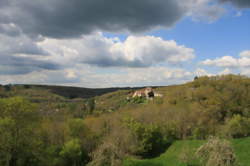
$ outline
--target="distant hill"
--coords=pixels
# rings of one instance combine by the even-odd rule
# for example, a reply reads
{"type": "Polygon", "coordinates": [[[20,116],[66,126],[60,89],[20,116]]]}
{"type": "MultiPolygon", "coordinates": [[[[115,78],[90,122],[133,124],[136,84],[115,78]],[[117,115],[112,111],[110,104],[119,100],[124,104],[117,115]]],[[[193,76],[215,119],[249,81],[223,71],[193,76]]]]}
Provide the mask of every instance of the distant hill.
{"type": "Polygon", "coordinates": [[[36,85],[22,84],[18,84],[16,85],[1,85],[3,88],[7,90],[7,91],[16,87],[20,90],[21,89],[38,89],[47,90],[50,92],[55,94],[69,99],[80,98],[89,98],[103,95],[109,93],[114,92],[120,90],[135,90],[143,88],[146,88],[144,87],[122,87],[104,88],[87,88],[77,87],[65,86],[47,85],[36,85]]]}
{"type": "Polygon", "coordinates": [[[120,88],[116,87],[112,88],[84,88],[78,87],[62,86],[44,85],[32,85],[32,87],[37,87],[50,90],[51,92],[64,97],[72,99],[75,98],[89,98],[97,96],[100,96],[107,93],[114,92],[119,90],[123,90],[140,89],[138,88],[128,87],[120,88]]]}

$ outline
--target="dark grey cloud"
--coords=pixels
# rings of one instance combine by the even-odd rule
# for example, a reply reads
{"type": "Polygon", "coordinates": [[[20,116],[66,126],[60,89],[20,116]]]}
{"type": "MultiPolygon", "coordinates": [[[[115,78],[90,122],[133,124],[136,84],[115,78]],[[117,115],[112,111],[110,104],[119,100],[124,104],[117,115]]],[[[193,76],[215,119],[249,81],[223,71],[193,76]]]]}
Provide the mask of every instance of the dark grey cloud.
{"type": "Polygon", "coordinates": [[[18,44],[16,48],[13,48],[12,53],[21,54],[25,54],[40,55],[48,55],[49,53],[44,50],[36,45],[37,44],[32,43],[28,44],[27,43],[23,43],[19,45],[18,44]]]}
{"type": "Polygon", "coordinates": [[[0,3],[0,8],[5,6],[9,4],[9,1],[7,0],[1,0],[0,3]]]}
{"type": "Polygon", "coordinates": [[[238,7],[239,8],[250,8],[250,0],[220,0],[220,2],[229,2],[238,7]]]}
{"type": "Polygon", "coordinates": [[[21,31],[20,28],[15,25],[16,24],[11,23],[5,24],[0,22],[0,34],[4,34],[9,36],[14,37],[21,35],[21,31]]]}
{"type": "Polygon", "coordinates": [[[43,60],[38,60],[26,57],[17,57],[9,55],[5,55],[1,54],[0,57],[0,75],[15,75],[26,74],[34,71],[49,70],[56,70],[61,68],[61,66],[55,63],[49,61],[43,60]]]}
{"type": "Polygon", "coordinates": [[[42,60],[41,57],[45,57],[49,56],[49,53],[45,50],[38,46],[37,43],[24,35],[15,36],[9,36],[8,34],[2,35],[4,34],[0,34],[0,75],[23,74],[25,74],[33,71],[48,70],[55,70],[61,67],[57,63],[51,62],[47,60],[42,60]]]}
{"type": "MultiPolygon", "coordinates": [[[[143,32],[158,27],[164,27],[168,28],[172,26],[184,16],[191,12],[192,17],[209,17],[209,20],[214,20],[221,16],[223,12],[218,3],[211,6],[209,2],[213,2],[214,0],[207,1],[199,0],[116,0],[37,0],[0,0],[0,23],[12,23],[19,27],[22,32],[29,35],[31,37],[36,37],[39,35],[55,38],[65,38],[78,37],[83,34],[88,34],[94,31],[121,32],[130,32],[134,33],[143,32]]],[[[250,7],[250,0],[216,0],[216,2],[230,2],[240,8],[246,8],[250,7]]],[[[14,35],[17,33],[12,31],[11,32],[7,31],[4,33],[10,33],[10,35],[14,35]]]]}
{"type": "Polygon", "coordinates": [[[120,57],[118,58],[114,58],[109,56],[105,56],[107,57],[92,58],[87,59],[81,62],[84,63],[101,67],[134,67],[132,68],[137,67],[135,68],[148,67],[153,65],[152,61],[151,63],[145,62],[142,60],[134,59],[136,60],[130,61],[125,58],[120,57]]]}
{"type": "Polygon", "coordinates": [[[37,0],[33,1],[27,0],[9,0],[8,2],[0,13],[0,21],[9,21],[19,26],[23,32],[32,36],[36,36],[39,34],[50,37],[58,38],[77,37],[82,34],[87,34],[93,32],[91,31],[99,30],[111,32],[116,32],[127,31],[136,33],[152,29],[159,26],[170,27],[176,23],[184,14],[185,16],[186,9],[181,5],[179,0],[99,0],[71,0],[73,1],[65,0],[37,0]]]}
{"type": "MultiPolygon", "coordinates": [[[[14,32],[13,32],[14,34],[10,35],[9,33],[4,34],[0,34],[0,54],[5,55],[10,54],[8,55],[20,54],[39,55],[45,56],[50,54],[49,53],[37,45],[36,41],[34,41],[26,36],[24,35],[13,35],[16,33],[14,32]]],[[[1,26],[1,23],[0,25],[0,33],[1,31],[1,27],[4,27],[3,30],[5,29],[5,26],[1,26]]],[[[7,25],[6,27],[8,27],[7,25]]]]}

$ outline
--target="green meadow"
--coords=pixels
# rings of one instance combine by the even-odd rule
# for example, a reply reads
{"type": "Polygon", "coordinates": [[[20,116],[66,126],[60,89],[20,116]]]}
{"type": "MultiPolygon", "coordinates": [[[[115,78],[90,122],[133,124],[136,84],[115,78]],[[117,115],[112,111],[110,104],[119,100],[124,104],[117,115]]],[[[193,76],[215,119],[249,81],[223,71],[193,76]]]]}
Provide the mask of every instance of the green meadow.
{"type": "MultiPolygon", "coordinates": [[[[158,157],[151,159],[140,160],[138,159],[128,159],[124,161],[124,166],[187,166],[187,165],[179,161],[179,157],[183,150],[183,149],[188,148],[194,156],[195,151],[198,147],[202,145],[206,141],[194,140],[185,140],[183,141],[177,141],[164,153],[158,157]]],[[[235,139],[230,140],[231,143],[235,152],[237,160],[240,166],[250,166],[250,139],[248,136],[247,138],[235,139]]]]}

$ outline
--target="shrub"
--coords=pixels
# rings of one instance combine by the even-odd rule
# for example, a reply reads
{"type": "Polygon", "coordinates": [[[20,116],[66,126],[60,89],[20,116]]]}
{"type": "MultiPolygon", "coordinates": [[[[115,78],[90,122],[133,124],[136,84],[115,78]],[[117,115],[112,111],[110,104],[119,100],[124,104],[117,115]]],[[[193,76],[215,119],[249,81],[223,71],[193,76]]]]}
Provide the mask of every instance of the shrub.
{"type": "Polygon", "coordinates": [[[115,144],[107,142],[105,142],[99,146],[92,154],[92,161],[87,165],[90,166],[119,166],[122,164],[122,160],[124,156],[123,152],[118,148],[115,144]]]}
{"type": "Polygon", "coordinates": [[[203,145],[199,148],[198,149],[196,153],[202,164],[203,164],[206,166],[235,166],[236,164],[236,158],[233,150],[231,146],[229,141],[223,140],[221,140],[217,138],[211,137],[206,144],[203,145]]]}
{"type": "Polygon", "coordinates": [[[147,102],[147,99],[144,97],[135,97],[131,99],[130,102],[136,104],[142,104],[147,102]]]}
{"type": "Polygon", "coordinates": [[[22,86],[26,89],[30,89],[32,87],[29,85],[24,85],[22,86]]]}
{"type": "Polygon", "coordinates": [[[84,121],[82,119],[74,118],[76,119],[71,119],[68,121],[68,125],[69,135],[74,138],[84,138],[84,136],[87,130],[87,128],[84,124],[84,121]]]}
{"type": "Polygon", "coordinates": [[[67,142],[66,142],[62,149],[60,153],[61,158],[62,156],[63,165],[68,166],[68,165],[75,166],[82,166],[86,161],[87,163],[87,157],[86,153],[82,150],[80,143],[81,142],[77,139],[73,139],[67,142]]]}
{"type": "Polygon", "coordinates": [[[6,92],[11,91],[11,86],[13,85],[9,84],[8,85],[4,85],[5,92],[6,91],[8,91],[6,92]]]}
{"type": "Polygon", "coordinates": [[[226,135],[231,136],[229,137],[237,138],[241,137],[248,136],[250,135],[250,118],[243,117],[239,115],[234,115],[232,119],[229,120],[226,124],[225,129],[226,135]]]}
{"type": "Polygon", "coordinates": [[[126,121],[128,128],[129,128],[137,143],[136,149],[135,150],[135,154],[144,157],[153,157],[159,154],[165,150],[167,146],[168,146],[172,143],[169,140],[164,137],[161,131],[161,128],[158,126],[154,124],[144,124],[136,121],[132,119],[128,119],[127,123],[126,121]]]}
{"type": "Polygon", "coordinates": [[[87,104],[87,109],[89,113],[89,114],[93,114],[92,113],[95,109],[95,98],[90,98],[92,99],[88,99],[87,104]]]}

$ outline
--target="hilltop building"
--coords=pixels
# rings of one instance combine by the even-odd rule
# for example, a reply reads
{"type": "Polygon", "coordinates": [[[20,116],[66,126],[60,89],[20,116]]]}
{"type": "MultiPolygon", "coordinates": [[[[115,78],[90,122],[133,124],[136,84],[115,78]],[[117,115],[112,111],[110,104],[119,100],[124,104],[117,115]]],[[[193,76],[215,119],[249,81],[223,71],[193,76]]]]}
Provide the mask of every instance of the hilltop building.
{"type": "Polygon", "coordinates": [[[146,97],[147,99],[151,99],[155,97],[162,97],[162,94],[156,93],[151,87],[147,87],[147,88],[140,90],[135,91],[132,97],[134,98],[135,97],[146,97]]]}

